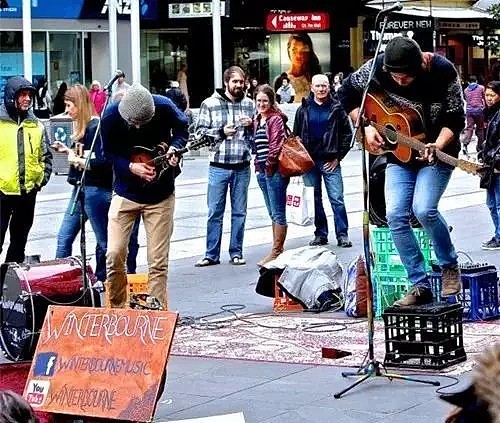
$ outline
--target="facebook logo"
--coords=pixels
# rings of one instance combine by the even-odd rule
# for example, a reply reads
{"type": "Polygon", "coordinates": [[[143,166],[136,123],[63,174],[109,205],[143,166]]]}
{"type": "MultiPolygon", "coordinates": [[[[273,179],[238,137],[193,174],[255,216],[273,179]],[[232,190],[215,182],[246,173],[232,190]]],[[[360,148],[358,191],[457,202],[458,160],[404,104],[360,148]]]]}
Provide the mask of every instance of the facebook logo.
{"type": "Polygon", "coordinates": [[[55,370],[55,366],[58,354],[54,352],[46,352],[37,354],[34,370],[34,376],[53,376],[55,370]]]}

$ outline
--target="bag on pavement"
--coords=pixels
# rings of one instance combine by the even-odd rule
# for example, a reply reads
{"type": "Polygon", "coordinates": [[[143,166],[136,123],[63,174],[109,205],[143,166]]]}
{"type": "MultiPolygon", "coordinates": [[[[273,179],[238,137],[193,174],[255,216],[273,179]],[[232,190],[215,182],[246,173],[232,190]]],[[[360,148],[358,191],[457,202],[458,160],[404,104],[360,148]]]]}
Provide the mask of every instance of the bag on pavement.
{"type": "Polygon", "coordinates": [[[311,225],[314,221],[314,188],[305,186],[301,177],[295,177],[290,179],[290,182],[287,188],[287,199],[286,204],[287,222],[302,226],[311,225]]]}

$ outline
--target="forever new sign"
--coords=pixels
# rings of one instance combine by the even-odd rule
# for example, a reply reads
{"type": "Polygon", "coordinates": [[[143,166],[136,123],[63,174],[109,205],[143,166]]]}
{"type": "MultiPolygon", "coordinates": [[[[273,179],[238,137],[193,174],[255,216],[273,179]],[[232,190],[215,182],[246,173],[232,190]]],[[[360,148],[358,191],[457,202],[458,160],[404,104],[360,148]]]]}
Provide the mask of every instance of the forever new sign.
{"type": "MultiPolygon", "coordinates": [[[[430,17],[417,17],[395,16],[391,16],[387,22],[386,31],[389,32],[415,31],[434,30],[434,19],[430,17]]],[[[380,31],[382,27],[383,21],[378,21],[378,30],[380,31]]]]}
{"type": "Polygon", "coordinates": [[[177,313],[161,311],[50,306],[44,322],[25,389],[24,396],[33,407],[43,411],[81,416],[110,418],[140,422],[149,422],[153,418],[177,319],[177,313]]]}

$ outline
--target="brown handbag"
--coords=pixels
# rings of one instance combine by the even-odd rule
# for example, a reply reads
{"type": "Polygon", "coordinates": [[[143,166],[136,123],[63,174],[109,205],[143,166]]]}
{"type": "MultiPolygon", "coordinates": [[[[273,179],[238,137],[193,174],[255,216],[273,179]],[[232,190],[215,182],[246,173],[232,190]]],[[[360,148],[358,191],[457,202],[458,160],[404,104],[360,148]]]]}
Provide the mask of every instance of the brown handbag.
{"type": "Polygon", "coordinates": [[[311,170],[316,165],[303,145],[300,137],[292,133],[289,127],[285,124],[285,129],[286,139],[284,140],[282,148],[278,158],[279,164],[278,170],[283,177],[301,176],[311,170]]]}

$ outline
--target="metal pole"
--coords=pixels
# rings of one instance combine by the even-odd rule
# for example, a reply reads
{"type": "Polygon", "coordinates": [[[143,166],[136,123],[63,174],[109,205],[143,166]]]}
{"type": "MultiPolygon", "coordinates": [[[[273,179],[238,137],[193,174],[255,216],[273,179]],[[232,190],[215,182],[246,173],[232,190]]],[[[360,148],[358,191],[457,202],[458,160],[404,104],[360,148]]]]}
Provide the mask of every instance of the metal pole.
{"type": "Polygon", "coordinates": [[[132,0],[131,3],[130,32],[131,30],[131,43],[132,65],[132,83],[141,83],[140,50],[140,15],[139,0],[132,0]]]}
{"type": "Polygon", "coordinates": [[[114,75],[118,67],[117,48],[117,17],[116,6],[117,8],[116,0],[108,0],[108,15],[109,37],[109,46],[110,68],[110,75],[114,75]]]}
{"type": "Polygon", "coordinates": [[[24,76],[27,80],[32,81],[33,72],[32,67],[32,41],[31,18],[31,0],[22,0],[22,17],[23,39],[23,71],[24,76]]]}
{"type": "Polygon", "coordinates": [[[214,89],[222,87],[222,53],[221,30],[221,5],[220,0],[212,0],[212,17],[213,39],[214,70],[214,89]]]}

